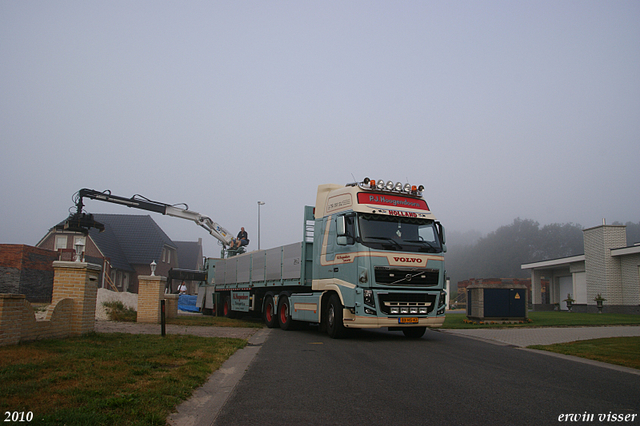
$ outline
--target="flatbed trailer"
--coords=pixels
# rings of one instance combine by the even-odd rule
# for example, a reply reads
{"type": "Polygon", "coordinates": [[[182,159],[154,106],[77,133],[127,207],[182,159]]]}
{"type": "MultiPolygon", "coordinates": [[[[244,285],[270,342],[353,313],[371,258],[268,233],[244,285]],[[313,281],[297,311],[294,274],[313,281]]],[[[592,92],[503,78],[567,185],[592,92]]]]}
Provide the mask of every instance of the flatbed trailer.
{"type": "Polygon", "coordinates": [[[333,338],[343,337],[347,329],[387,327],[391,330],[401,330],[409,338],[420,338],[428,327],[440,327],[444,321],[445,301],[445,275],[443,254],[446,250],[443,227],[435,219],[417,188],[389,182],[382,185],[366,179],[362,182],[345,185],[320,185],[315,206],[304,206],[303,238],[301,242],[265,250],[259,250],[225,259],[208,259],[208,289],[201,291],[206,303],[220,302],[218,313],[230,317],[251,313],[261,315],[267,326],[291,329],[302,323],[319,324],[333,338]]]}

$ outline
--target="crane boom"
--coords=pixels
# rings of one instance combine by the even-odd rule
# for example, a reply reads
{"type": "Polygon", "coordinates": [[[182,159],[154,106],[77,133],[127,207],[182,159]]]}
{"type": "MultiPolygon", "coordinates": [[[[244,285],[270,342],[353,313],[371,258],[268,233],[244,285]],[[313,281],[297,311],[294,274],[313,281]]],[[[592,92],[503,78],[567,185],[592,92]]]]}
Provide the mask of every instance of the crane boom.
{"type": "Polygon", "coordinates": [[[84,188],[78,191],[75,203],[77,209],[75,214],[71,214],[64,225],[64,229],[82,232],[86,234],[91,227],[104,231],[104,226],[93,219],[93,215],[81,212],[84,206],[83,201],[85,197],[90,199],[123,205],[131,208],[135,208],[159,213],[192,221],[206,230],[226,247],[231,244],[233,238],[231,233],[210,218],[199,213],[189,210],[185,203],[185,209],[164,203],[151,200],[138,195],[128,198],[112,195],[109,190],[100,192],[92,189],[84,188]]]}

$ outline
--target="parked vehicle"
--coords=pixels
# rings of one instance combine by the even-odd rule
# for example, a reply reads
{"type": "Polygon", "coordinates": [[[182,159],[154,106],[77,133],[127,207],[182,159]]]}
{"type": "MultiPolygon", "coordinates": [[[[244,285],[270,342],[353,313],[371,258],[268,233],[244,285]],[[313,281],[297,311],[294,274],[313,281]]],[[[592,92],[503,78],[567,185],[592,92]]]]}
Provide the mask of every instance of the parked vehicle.
{"type": "Polygon", "coordinates": [[[366,177],[362,182],[340,185],[329,184],[318,186],[316,205],[304,207],[303,238],[301,242],[265,250],[259,250],[229,258],[207,260],[207,284],[201,287],[199,302],[211,308],[216,300],[220,308],[217,313],[230,317],[248,313],[260,314],[268,327],[278,327],[287,330],[303,323],[317,323],[333,338],[343,337],[347,329],[378,328],[386,327],[390,330],[401,330],[408,338],[420,338],[428,327],[438,327],[443,325],[446,299],[444,257],[446,249],[444,228],[434,217],[422,195],[423,186],[371,180],[366,177]]]}

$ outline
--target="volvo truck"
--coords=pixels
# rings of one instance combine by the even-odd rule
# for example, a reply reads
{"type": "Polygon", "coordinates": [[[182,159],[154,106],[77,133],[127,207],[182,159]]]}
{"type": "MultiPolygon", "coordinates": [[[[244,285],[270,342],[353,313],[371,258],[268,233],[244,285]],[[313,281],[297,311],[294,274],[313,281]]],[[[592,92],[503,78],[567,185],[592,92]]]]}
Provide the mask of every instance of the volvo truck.
{"type": "Polygon", "coordinates": [[[218,313],[230,317],[252,313],[261,316],[268,327],[278,327],[287,330],[306,323],[317,324],[333,338],[343,337],[349,329],[387,328],[393,331],[402,331],[408,338],[421,338],[428,327],[440,327],[444,321],[446,299],[444,254],[446,250],[444,228],[431,211],[422,193],[425,187],[366,178],[360,182],[344,185],[326,184],[318,187],[315,206],[304,207],[302,226],[303,241],[271,249],[254,251],[225,259],[208,259],[207,282],[201,293],[201,299],[211,298],[209,302],[218,301],[218,313]]]}

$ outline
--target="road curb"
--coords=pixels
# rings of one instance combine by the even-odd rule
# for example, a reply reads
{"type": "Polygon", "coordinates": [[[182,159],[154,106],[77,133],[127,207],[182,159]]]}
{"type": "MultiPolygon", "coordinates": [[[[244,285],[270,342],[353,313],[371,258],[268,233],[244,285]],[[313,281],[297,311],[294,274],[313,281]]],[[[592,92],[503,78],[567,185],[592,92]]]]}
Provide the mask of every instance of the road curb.
{"type": "Polygon", "coordinates": [[[196,390],[189,399],[181,404],[176,408],[177,412],[171,414],[167,419],[167,424],[173,426],[211,426],[214,422],[216,417],[237,384],[243,376],[245,372],[267,338],[271,330],[265,327],[257,332],[248,339],[248,345],[234,354],[216,371],[212,374],[204,385],[196,390]]]}
{"type": "Polygon", "coordinates": [[[533,353],[546,355],[558,358],[590,365],[613,370],[626,373],[633,374],[640,376],[640,370],[615,364],[608,363],[581,357],[570,355],[562,354],[545,350],[534,349],[528,348],[521,348],[519,347],[516,349],[533,353]]]}

